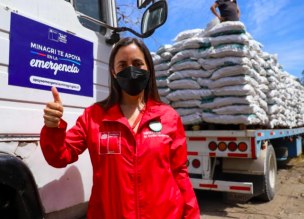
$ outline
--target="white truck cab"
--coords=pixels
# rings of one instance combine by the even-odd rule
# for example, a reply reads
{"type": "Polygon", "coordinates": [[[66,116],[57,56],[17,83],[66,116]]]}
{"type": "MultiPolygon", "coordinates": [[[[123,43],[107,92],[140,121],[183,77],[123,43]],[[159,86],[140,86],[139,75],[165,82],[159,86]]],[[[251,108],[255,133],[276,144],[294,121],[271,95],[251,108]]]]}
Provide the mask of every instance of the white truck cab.
{"type": "Polygon", "coordinates": [[[119,39],[119,31],[129,31],[142,38],[152,35],[155,29],[165,23],[167,16],[167,4],[165,0],[155,1],[146,1],[138,0],[137,4],[138,8],[143,8],[152,3],[143,16],[141,34],[131,29],[123,27],[117,28],[116,1],[112,0],[0,0],[0,170],[0,219],[11,218],[33,219],[44,218],[77,218],[85,215],[92,188],[92,167],[88,151],[84,152],[77,162],[61,169],[56,169],[48,165],[44,158],[39,145],[39,139],[40,131],[43,126],[43,110],[47,102],[52,101],[51,87],[56,86],[60,93],[64,106],[65,112],[63,118],[68,124],[68,129],[72,127],[85,108],[108,96],[108,61],[113,46],[119,39]]]}

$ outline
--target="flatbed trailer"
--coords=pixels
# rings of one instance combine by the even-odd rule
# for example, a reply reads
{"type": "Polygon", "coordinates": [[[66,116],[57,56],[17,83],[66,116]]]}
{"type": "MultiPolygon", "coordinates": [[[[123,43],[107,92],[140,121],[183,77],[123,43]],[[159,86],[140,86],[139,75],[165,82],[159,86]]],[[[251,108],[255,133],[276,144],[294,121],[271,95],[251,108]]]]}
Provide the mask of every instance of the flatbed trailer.
{"type": "Polygon", "coordinates": [[[187,164],[192,184],[195,189],[227,192],[228,200],[242,201],[246,201],[256,196],[266,201],[272,200],[275,195],[276,184],[277,162],[282,162],[286,161],[288,157],[296,157],[302,154],[302,139],[304,132],[304,127],[299,128],[287,129],[249,130],[221,131],[214,130],[200,131],[186,131],[188,154],[188,160],[187,164]]]}

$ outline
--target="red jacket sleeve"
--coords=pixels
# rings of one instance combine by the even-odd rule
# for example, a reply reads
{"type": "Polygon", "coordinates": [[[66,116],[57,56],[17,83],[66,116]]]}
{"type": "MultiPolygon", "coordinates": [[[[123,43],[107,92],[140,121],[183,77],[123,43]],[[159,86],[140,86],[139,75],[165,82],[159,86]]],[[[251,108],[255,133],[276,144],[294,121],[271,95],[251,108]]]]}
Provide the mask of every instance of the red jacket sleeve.
{"type": "Polygon", "coordinates": [[[196,197],[190,180],[186,163],[187,163],[187,153],[186,138],[184,129],[180,118],[178,115],[177,122],[177,128],[175,136],[171,145],[170,154],[171,164],[171,168],[176,182],[184,198],[184,213],[182,219],[200,219],[200,214],[199,209],[196,197]]]}
{"type": "Polygon", "coordinates": [[[76,125],[67,132],[66,133],[67,123],[62,119],[58,128],[51,128],[44,126],[41,131],[40,138],[40,143],[43,154],[48,164],[52,166],[57,168],[61,168],[65,167],[69,164],[74,162],[78,160],[78,155],[84,152],[87,147],[86,145],[87,129],[87,114],[85,109],[84,114],[77,119],[76,125]]]}

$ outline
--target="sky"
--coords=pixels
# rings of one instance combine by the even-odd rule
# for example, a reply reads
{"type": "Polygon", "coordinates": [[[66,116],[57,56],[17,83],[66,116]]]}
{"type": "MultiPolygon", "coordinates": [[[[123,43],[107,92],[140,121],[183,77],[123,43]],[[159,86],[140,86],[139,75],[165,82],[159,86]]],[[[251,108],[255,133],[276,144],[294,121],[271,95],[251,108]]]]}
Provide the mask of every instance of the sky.
{"type": "MultiPolygon", "coordinates": [[[[254,39],[258,41],[264,45],[263,51],[273,54],[278,54],[278,60],[287,72],[300,78],[304,69],[304,0],[238,0],[239,7],[241,11],[241,16],[240,21],[244,23],[248,32],[252,35],[254,39]]],[[[173,40],[178,33],[187,30],[200,28],[203,29],[215,17],[209,9],[215,0],[167,0],[169,9],[168,18],[165,24],[157,29],[153,35],[149,38],[144,40],[150,51],[156,51],[160,44],[173,44],[173,40]]],[[[134,4],[135,0],[117,0],[117,5],[124,4],[134,4]]],[[[137,18],[139,13],[135,12],[137,18]]]]}

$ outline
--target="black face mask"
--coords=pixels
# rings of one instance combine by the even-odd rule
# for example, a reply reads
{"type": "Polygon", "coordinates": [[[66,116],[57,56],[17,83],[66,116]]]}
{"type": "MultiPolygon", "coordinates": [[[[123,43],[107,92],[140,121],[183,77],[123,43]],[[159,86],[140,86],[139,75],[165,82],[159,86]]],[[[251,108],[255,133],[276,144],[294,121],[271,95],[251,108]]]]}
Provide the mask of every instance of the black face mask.
{"type": "Polygon", "coordinates": [[[147,70],[141,69],[131,66],[130,66],[116,74],[117,77],[117,81],[122,90],[123,90],[128,94],[132,96],[135,96],[141,93],[146,87],[149,80],[149,74],[147,70]]]}

